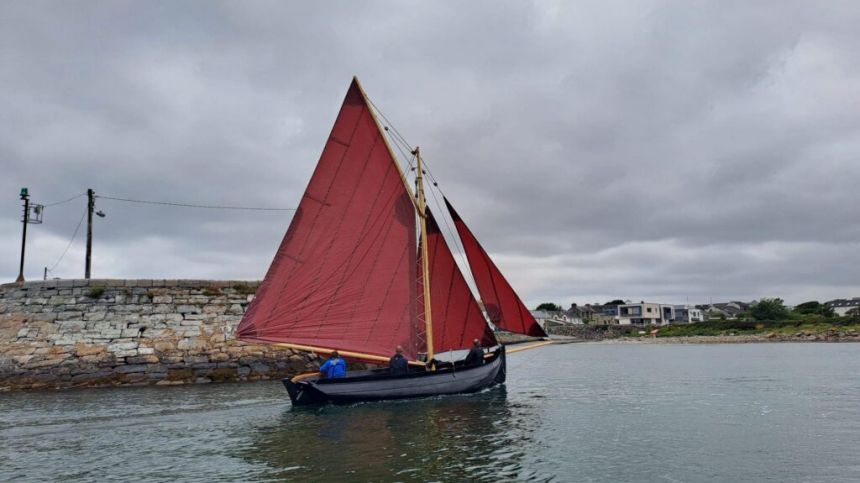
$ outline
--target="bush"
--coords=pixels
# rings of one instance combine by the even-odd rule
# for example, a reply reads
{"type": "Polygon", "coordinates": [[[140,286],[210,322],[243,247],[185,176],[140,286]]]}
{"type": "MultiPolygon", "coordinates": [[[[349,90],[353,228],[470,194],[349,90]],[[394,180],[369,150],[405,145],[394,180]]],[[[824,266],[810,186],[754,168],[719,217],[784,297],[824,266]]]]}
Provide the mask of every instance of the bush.
{"type": "Polygon", "coordinates": [[[101,298],[105,291],[105,287],[101,286],[93,286],[92,288],[91,286],[89,293],[89,297],[96,299],[101,298]]]}

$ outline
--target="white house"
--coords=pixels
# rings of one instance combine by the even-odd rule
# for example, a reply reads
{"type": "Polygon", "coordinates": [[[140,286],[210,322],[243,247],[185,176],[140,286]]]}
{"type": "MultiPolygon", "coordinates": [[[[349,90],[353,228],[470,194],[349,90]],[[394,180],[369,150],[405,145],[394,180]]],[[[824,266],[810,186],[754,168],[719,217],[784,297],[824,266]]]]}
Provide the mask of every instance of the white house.
{"type": "Polygon", "coordinates": [[[704,322],[704,315],[702,310],[689,305],[674,305],[673,310],[674,314],[672,322],[677,323],[685,323],[704,322]]]}

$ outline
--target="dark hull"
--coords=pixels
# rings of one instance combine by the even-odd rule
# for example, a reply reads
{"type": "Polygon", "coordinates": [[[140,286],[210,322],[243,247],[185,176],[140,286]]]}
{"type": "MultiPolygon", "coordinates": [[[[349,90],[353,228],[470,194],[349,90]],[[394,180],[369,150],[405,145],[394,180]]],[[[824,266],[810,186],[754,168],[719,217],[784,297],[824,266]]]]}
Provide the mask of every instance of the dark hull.
{"type": "Polygon", "coordinates": [[[469,367],[455,366],[444,367],[432,372],[427,371],[415,372],[405,376],[389,376],[387,369],[352,372],[347,378],[330,380],[317,378],[306,379],[295,383],[288,379],[283,380],[293,405],[297,406],[302,405],[336,403],[342,404],[355,402],[413,398],[475,392],[505,381],[506,373],[506,364],[504,346],[482,365],[469,367]]]}

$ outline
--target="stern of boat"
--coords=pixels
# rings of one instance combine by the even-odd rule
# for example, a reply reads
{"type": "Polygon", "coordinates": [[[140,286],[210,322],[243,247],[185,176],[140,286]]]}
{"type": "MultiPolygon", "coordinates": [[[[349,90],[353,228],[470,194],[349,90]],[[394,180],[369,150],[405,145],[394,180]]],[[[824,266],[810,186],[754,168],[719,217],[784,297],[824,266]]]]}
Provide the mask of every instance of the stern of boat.
{"type": "Polygon", "coordinates": [[[501,359],[500,366],[495,379],[495,383],[498,384],[504,383],[506,379],[506,354],[505,347],[503,344],[500,349],[499,348],[500,353],[498,357],[501,359]]]}

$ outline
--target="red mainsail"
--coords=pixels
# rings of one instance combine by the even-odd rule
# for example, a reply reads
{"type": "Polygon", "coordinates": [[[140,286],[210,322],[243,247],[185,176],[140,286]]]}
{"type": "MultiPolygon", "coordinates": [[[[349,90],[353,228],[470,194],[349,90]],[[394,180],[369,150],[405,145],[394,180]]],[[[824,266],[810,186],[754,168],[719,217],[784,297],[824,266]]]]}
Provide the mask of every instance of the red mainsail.
{"type": "Polygon", "coordinates": [[[454,222],[464,247],[465,252],[485,309],[491,322],[498,327],[504,330],[537,337],[546,337],[545,333],[472,233],[447,199],[444,200],[454,222]]]}
{"type": "Polygon", "coordinates": [[[427,238],[430,273],[431,311],[433,322],[433,338],[436,352],[441,352],[469,347],[474,339],[480,340],[483,346],[487,347],[496,345],[496,340],[480,309],[443,236],[436,221],[431,212],[427,208],[427,238]]]}
{"type": "Polygon", "coordinates": [[[237,330],[237,337],[244,340],[271,343],[289,343],[389,357],[397,345],[403,345],[410,359],[426,349],[420,345],[414,329],[417,303],[416,284],[416,232],[415,209],[399,169],[387,146],[358,82],[353,80],[316,168],[288,230],[254,299],[237,330]]]}

